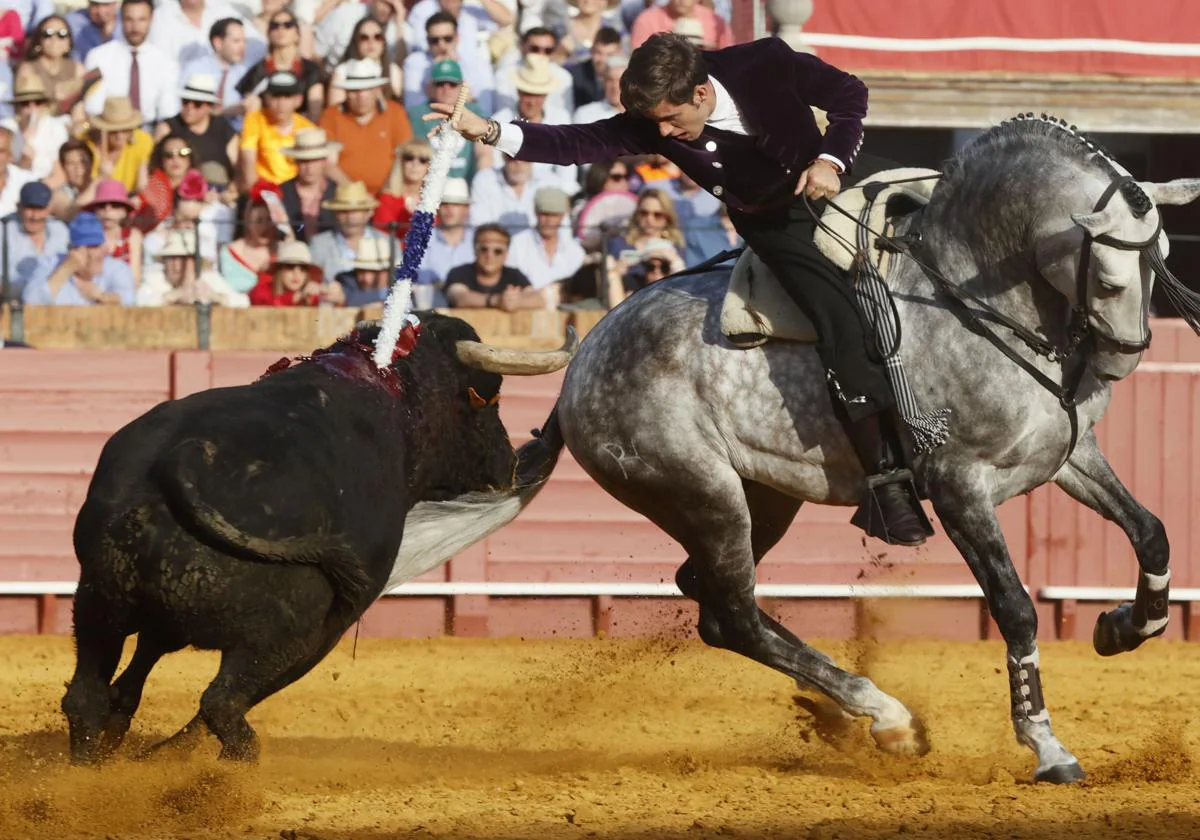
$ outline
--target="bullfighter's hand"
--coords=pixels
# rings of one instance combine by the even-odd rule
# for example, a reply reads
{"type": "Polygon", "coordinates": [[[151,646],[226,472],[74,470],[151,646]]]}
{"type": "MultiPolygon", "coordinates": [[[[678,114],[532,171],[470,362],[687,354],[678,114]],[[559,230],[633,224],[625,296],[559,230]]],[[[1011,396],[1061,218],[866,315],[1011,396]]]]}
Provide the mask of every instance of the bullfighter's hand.
{"type": "Polygon", "coordinates": [[[433,102],[429,103],[432,113],[424,115],[423,120],[429,121],[450,118],[450,124],[466,139],[470,141],[479,140],[487,134],[489,128],[488,121],[465,108],[456,111],[454,105],[433,102]]]}
{"type": "Polygon", "coordinates": [[[795,190],[795,195],[805,194],[811,199],[834,198],[840,191],[840,180],[836,168],[830,161],[823,159],[818,159],[802,172],[795,190]]]}

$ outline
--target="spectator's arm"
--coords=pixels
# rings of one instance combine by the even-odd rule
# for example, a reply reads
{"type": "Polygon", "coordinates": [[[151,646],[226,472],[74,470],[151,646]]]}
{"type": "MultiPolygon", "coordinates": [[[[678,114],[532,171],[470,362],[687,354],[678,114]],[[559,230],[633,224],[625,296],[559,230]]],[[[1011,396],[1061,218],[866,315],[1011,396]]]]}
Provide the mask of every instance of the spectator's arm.
{"type": "Polygon", "coordinates": [[[512,10],[499,0],[480,0],[482,6],[485,11],[500,28],[505,27],[510,25],[514,22],[516,17],[512,10]]]}
{"type": "Polygon", "coordinates": [[[240,136],[233,133],[226,147],[226,152],[227,158],[231,165],[237,166],[239,158],[239,150],[240,136]]]}
{"type": "Polygon", "coordinates": [[[243,145],[240,154],[240,177],[242,181],[242,188],[248,191],[257,179],[257,150],[253,148],[248,149],[243,145]]]}
{"type": "Polygon", "coordinates": [[[319,81],[310,86],[307,93],[308,108],[306,114],[312,122],[318,123],[325,108],[325,100],[324,83],[319,81]]]}
{"type": "Polygon", "coordinates": [[[347,0],[323,0],[315,11],[312,22],[314,26],[319,25],[329,14],[347,0]]]}
{"type": "Polygon", "coordinates": [[[143,234],[138,228],[131,228],[128,235],[129,263],[133,283],[135,288],[140,287],[142,282],[143,264],[143,234]]]}
{"type": "MultiPolygon", "coordinates": [[[[490,305],[488,301],[491,294],[470,290],[465,284],[455,283],[448,286],[445,292],[447,300],[452,308],[488,308],[490,305]]],[[[499,294],[495,294],[495,300],[499,301],[499,294]]]]}
{"type": "Polygon", "coordinates": [[[153,139],[156,144],[169,134],[171,130],[165,121],[160,121],[155,127],[153,135],[153,139]]]}
{"type": "Polygon", "coordinates": [[[540,309],[546,308],[546,297],[541,290],[530,287],[509,287],[494,296],[498,301],[499,308],[509,312],[521,310],[540,309]]]}

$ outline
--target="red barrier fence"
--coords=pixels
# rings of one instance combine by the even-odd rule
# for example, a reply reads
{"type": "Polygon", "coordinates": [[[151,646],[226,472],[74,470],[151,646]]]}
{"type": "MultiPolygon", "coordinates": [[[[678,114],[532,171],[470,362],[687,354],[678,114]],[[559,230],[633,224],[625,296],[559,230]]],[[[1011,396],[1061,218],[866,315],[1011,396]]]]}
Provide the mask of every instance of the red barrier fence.
{"type": "MultiPolygon", "coordinates": [[[[172,351],[11,351],[0,357],[0,581],[71,581],[78,575],[70,540],[73,522],[101,447],[111,433],[158,402],[207,388],[249,382],[280,357],[278,353],[172,351]]],[[[683,551],[654,526],[608,497],[566,456],[546,489],[517,521],[421,580],[431,581],[670,583],[683,551]]],[[[1137,374],[1119,384],[1098,434],[1114,466],[1138,498],[1165,521],[1173,547],[1174,585],[1200,587],[1200,528],[1191,513],[1200,498],[1200,453],[1194,431],[1200,418],[1200,343],[1180,321],[1158,321],[1153,348],[1137,374]]],[[[491,597],[469,593],[384,599],[367,614],[361,630],[368,635],[526,635],[643,634],[691,627],[694,609],[669,598],[571,597],[491,597]]],[[[777,584],[970,584],[970,573],[944,535],[915,550],[864,544],[846,509],[806,506],[789,534],[762,565],[760,581],[777,584]]],[[[1120,531],[1055,488],[1043,488],[1003,505],[999,514],[1017,567],[1032,592],[1046,586],[1133,586],[1136,566],[1128,541],[1120,531]]],[[[890,636],[913,634],[975,639],[992,631],[973,599],[863,601],[821,597],[769,602],[770,608],[803,636],[843,637],[867,631],[890,636]]],[[[518,444],[543,422],[558,392],[562,375],[507,379],[501,404],[503,419],[518,444]]],[[[70,612],[61,596],[0,598],[0,632],[67,632],[70,612]]],[[[1038,603],[1045,628],[1057,622],[1086,636],[1101,602],[1038,603]]],[[[1175,620],[1168,633],[1183,635],[1186,621],[1175,620]]],[[[1175,619],[1187,619],[1190,604],[1178,604],[1175,619]]]]}

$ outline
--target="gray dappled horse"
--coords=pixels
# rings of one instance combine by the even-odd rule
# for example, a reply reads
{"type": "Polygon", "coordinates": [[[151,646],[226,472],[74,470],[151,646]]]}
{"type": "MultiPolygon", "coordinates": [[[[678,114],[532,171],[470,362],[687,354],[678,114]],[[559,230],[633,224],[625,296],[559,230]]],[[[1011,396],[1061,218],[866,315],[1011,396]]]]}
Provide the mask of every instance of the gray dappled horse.
{"type": "MultiPolygon", "coordinates": [[[[1062,123],[1023,116],[985,132],[949,161],[925,211],[913,257],[894,260],[887,279],[900,317],[908,378],[919,403],[952,409],[949,441],[914,461],[915,478],[985,593],[987,604],[1006,642],[1012,720],[1018,740],[1037,755],[1035,779],[1067,783],[1085,775],[1074,756],[1056,739],[1041,695],[1034,604],[1018,579],[995,513],[996,505],[1050,481],[1126,530],[1141,568],[1136,601],[1101,617],[1094,644],[1104,655],[1132,649],[1165,628],[1168,545],[1162,523],[1133,498],[1107,464],[1092,430],[1108,405],[1111,381],[1131,374],[1149,342],[1148,307],[1152,283],[1167,246],[1156,204],[1182,204],[1200,196],[1200,180],[1137,184],[1116,162],[1062,123]],[[958,303],[932,280],[934,271],[971,300],[958,303]]],[[[863,495],[864,473],[833,413],[822,367],[810,347],[785,341],[739,350],[722,337],[718,321],[730,271],[718,269],[654,284],[616,308],[587,337],[569,369],[556,411],[562,438],[578,462],[609,494],[657,523],[689,554],[676,577],[681,591],[700,605],[699,632],[705,643],[739,652],[831,697],[848,714],[873,718],[872,732],[879,746],[897,752],[924,752],[924,735],[908,709],[864,677],[842,670],[759,609],[754,598],[756,564],[785,533],[803,501],[852,507],[863,495]]]]}

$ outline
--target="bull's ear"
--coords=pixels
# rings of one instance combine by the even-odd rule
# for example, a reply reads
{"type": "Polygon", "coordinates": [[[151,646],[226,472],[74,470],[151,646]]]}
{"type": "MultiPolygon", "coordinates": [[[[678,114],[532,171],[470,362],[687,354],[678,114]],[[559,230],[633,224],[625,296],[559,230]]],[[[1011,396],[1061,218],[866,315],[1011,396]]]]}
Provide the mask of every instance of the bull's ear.
{"type": "Polygon", "coordinates": [[[1110,207],[1097,212],[1085,214],[1072,214],[1071,218],[1078,225],[1094,236],[1100,235],[1109,231],[1116,226],[1117,220],[1114,209],[1110,207]]]}
{"type": "Polygon", "coordinates": [[[1200,197],[1200,179],[1193,178],[1189,179],[1178,179],[1163,183],[1147,182],[1138,182],[1140,186],[1156,205],[1167,205],[1171,206],[1187,204],[1200,197]]]}

